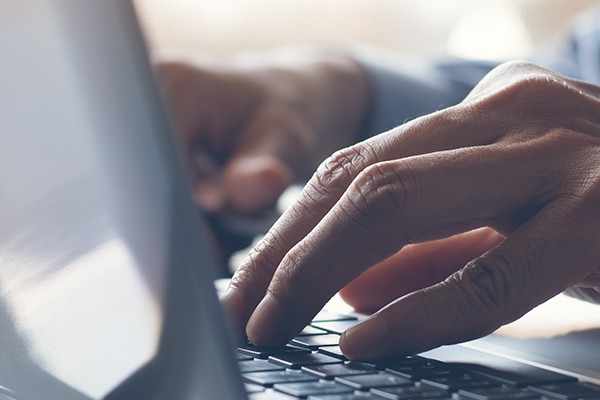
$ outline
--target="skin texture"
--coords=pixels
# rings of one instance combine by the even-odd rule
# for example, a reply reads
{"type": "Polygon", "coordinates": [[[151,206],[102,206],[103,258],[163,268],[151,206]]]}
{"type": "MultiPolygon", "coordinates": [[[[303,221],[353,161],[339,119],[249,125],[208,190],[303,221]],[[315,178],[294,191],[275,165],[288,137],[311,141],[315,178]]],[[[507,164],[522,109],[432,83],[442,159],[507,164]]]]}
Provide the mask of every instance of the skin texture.
{"type": "Polygon", "coordinates": [[[257,345],[279,345],[292,338],[336,292],[357,309],[376,313],[341,336],[340,347],[351,360],[411,354],[441,345],[477,338],[519,317],[532,308],[564,290],[590,300],[600,300],[600,245],[600,89],[527,63],[507,63],[494,70],[460,104],[413,121],[353,146],[369,103],[365,76],[354,62],[339,55],[303,53],[266,56],[256,60],[234,60],[223,64],[177,59],[160,62],[159,69],[190,168],[198,204],[210,212],[254,213],[272,205],[285,187],[294,180],[306,178],[328,154],[343,147],[320,164],[299,199],[256,246],[234,276],[223,300],[242,331],[257,345]]]}
{"type": "Polygon", "coordinates": [[[235,275],[223,299],[252,342],[258,345],[279,345],[291,339],[338,290],[356,307],[369,310],[384,306],[371,317],[343,334],[339,346],[351,360],[411,354],[442,345],[472,339],[489,333],[569,287],[582,286],[596,292],[600,282],[598,271],[600,228],[600,90],[592,85],[575,81],[527,63],[507,63],[492,71],[461,104],[413,121],[375,137],[339,151],[322,163],[297,201],[257,245],[235,275]],[[365,293],[375,287],[382,288],[380,293],[365,293]]]}

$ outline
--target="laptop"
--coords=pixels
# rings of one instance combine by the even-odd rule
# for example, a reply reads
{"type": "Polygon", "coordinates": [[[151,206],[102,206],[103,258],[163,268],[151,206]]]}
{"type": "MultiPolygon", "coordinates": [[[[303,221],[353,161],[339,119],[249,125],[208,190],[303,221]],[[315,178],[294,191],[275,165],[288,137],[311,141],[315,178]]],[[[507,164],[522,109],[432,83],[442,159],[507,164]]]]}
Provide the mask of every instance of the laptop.
{"type": "MultiPolygon", "coordinates": [[[[465,398],[474,399],[533,398],[600,399],[600,319],[600,307],[568,302],[566,316],[574,316],[581,309],[581,319],[553,335],[535,318],[529,322],[543,333],[526,336],[507,331],[463,345],[448,346],[415,356],[395,360],[355,362],[345,360],[336,345],[336,335],[361,317],[333,302],[288,346],[276,349],[260,349],[235,343],[215,291],[216,264],[209,245],[213,239],[191,201],[175,144],[131,2],[123,0],[5,0],[0,3],[0,311],[0,400],[49,399],[149,399],[252,400],[305,398],[314,400],[355,399],[465,398]]],[[[568,319],[562,316],[549,321],[556,326],[568,319]]],[[[548,314],[557,316],[555,307],[548,314]]]]}

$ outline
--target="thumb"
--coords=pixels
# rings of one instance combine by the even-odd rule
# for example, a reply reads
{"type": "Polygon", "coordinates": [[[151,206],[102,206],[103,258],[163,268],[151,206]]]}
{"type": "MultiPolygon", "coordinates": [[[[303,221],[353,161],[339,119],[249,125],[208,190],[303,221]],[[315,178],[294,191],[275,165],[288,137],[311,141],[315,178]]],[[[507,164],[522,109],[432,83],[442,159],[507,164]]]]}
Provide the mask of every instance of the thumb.
{"type": "Polygon", "coordinates": [[[340,342],[341,350],[351,359],[369,359],[418,353],[442,345],[474,339],[490,333],[504,324],[515,320],[537,305],[547,300],[594,271],[599,254],[594,242],[596,238],[590,230],[581,210],[572,209],[565,212],[568,206],[557,201],[547,206],[534,217],[511,234],[504,242],[476,259],[441,283],[408,295],[392,303],[369,318],[351,328],[342,335],[340,342]]]}
{"type": "Polygon", "coordinates": [[[372,313],[398,298],[414,291],[439,283],[461,268],[471,260],[479,256],[499,244],[504,238],[498,233],[490,228],[481,228],[442,239],[408,245],[389,258],[368,269],[339,292],[341,297],[350,305],[360,312],[372,313]]]}
{"type": "Polygon", "coordinates": [[[234,153],[225,166],[222,176],[222,188],[227,205],[235,211],[242,213],[252,213],[275,205],[276,201],[286,188],[293,184],[298,171],[298,165],[308,158],[309,138],[312,134],[306,123],[288,110],[277,107],[263,107],[250,122],[236,144],[234,153]]]}
{"type": "Polygon", "coordinates": [[[274,205],[285,189],[293,183],[293,173],[289,167],[275,156],[263,154],[261,155],[244,155],[233,159],[228,163],[223,172],[221,182],[221,187],[225,201],[234,210],[243,213],[251,213],[274,205]]]}

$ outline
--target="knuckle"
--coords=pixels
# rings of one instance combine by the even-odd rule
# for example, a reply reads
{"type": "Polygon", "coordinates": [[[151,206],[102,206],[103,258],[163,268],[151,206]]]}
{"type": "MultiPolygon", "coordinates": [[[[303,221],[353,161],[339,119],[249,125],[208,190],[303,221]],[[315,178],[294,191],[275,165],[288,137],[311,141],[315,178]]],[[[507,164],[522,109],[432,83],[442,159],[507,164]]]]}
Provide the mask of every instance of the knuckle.
{"type": "Polygon", "coordinates": [[[405,208],[407,187],[388,164],[375,164],[361,172],[352,184],[348,191],[348,203],[362,215],[366,216],[378,223],[399,213],[405,208]]]}
{"type": "Polygon", "coordinates": [[[531,73],[535,73],[547,70],[533,63],[527,61],[519,60],[515,60],[513,61],[509,61],[502,63],[496,67],[493,71],[494,74],[501,75],[518,76],[527,74],[531,73]]]}
{"type": "Polygon", "coordinates": [[[509,306],[509,300],[514,299],[515,285],[515,277],[508,261],[502,257],[487,255],[474,260],[461,270],[454,274],[449,279],[459,291],[459,299],[461,306],[458,310],[463,313],[465,320],[472,320],[476,318],[480,324],[481,334],[489,333],[499,326],[516,318],[509,306]]]}
{"type": "Polygon", "coordinates": [[[370,146],[363,142],[362,144],[349,147],[338,151],[323,162],[309,183],[315,189],[319,192],[330,193],[343,192],[358,174],[365,168],[373,162],[377,160],[376,154],[370,146]]]}
{"type": "Polygon", "coordinates": [[[514,115],[527,114],[529,118],[537,117],[546,119],[553,116],[560,108],[564,108],[564,102],[540,101],[540,99],[551,99],[557,96],[561,97],[570,98],[574,95],[581,96],[581,91],[568,79],[554,72],[530,63],[521,61],[514,61],[502,64],[489,73],[476,87],[473,92],[476,96],[469,96],[474,102],[478,110],[493,114],[498,107],[502,107],[501,114],[506,113],[506,108],[510,108],[514,115]]]}
{"type": "Polygon", "coordinates": [[[417,173],[406,162],[402,165],[387,163],[379,163],[369,167],[360,174],[347,192],[348,204],[351,208],[345,211],[364,217],[378,224],[408,218],[407,211],[421,196],[421,183],[417,173]]]}

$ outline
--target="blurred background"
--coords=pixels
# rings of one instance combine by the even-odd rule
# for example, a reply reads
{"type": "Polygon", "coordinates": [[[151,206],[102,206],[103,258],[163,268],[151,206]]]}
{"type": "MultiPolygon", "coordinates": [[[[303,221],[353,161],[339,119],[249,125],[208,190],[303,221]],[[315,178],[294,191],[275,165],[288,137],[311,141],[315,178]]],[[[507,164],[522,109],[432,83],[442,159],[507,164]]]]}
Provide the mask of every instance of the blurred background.
{"type": "Polygon", "coordinates": [[[156,50],[201,50],[212,54],[225,55],[247,50],[264,49],[291,44],[336,44],[349,45],[360,43],[416,55],[438,54],[442,52],[471,59],[506,59],[526,57],[533,48],[555,42],[565,31],[571,18],[578,13],[599,3],[591,0],[168,0],[135,0],[152,48],[156,50]]]}

